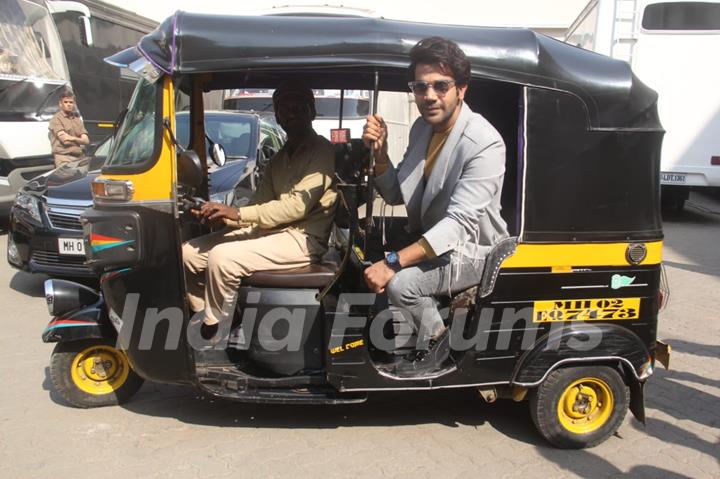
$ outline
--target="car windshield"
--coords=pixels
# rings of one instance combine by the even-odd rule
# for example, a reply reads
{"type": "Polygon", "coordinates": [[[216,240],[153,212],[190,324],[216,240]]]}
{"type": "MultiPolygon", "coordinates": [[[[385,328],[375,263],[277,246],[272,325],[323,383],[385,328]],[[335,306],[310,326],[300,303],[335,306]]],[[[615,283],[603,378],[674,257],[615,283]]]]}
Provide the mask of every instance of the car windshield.
{"type": "Polygon", "coordinates": [[[109,167],[119,167],[138,166],[152,160],[157,129],[156,118],[157,99],[159,94],[157,86],[141,80],[138,84],[124,119],[116,135],[117,140],[113,146],[106,164],[109,167]]]}
{"type": "MultiPolygon", "coordinates": [[[[206,133],[212,142],[222,145],[228,159],[253,156],[257,148],[257,118],[251,115],[231,114],[224,114],[220,115],[206,114],[205,119],[205,127],[206,133]]],[[[177,140],[180,145],[189,145],[189,131],[188,127],[189,115],[185,113],[181,113],[176,116],[176,124],[177,140]]]]}

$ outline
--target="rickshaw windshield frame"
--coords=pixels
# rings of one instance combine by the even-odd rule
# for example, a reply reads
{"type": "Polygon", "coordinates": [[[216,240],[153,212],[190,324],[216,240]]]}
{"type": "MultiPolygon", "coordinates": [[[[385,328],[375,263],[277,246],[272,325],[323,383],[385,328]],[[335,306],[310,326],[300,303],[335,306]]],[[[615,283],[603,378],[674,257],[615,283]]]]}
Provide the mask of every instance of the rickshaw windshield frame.
{"type": "Polygon", "coordinates": [[[131,99],[128,110],[116,134],[116,140],[105,164],[102,170],[102,174],[138,174],[147,171],[153,167],[159,158],[162,135],[162,121],[163,113],[162,109],[163,89],[162,82],[151,83],[141,78],[138,83],[131,99]]]}

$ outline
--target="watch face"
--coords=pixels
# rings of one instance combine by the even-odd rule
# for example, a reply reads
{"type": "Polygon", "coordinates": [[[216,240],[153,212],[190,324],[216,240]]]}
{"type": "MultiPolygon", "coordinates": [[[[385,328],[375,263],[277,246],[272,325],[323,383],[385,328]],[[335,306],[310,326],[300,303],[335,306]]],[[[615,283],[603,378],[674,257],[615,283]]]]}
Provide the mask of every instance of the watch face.
{"type": "Polygon", "coordinates": [[[393,264],[394,265],[398,263],[398,256],[396,252],[391,252],[387,255],[386,259],[389,264],[393,264]]]}

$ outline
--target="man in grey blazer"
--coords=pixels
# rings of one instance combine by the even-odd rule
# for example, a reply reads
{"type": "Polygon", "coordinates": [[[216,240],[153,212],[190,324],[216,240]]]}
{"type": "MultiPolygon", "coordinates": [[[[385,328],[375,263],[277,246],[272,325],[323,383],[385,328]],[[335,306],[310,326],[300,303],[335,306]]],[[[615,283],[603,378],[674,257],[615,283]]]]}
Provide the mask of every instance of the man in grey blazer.
{"type": "Polygon", "coordinates": [[[500,214],[500,202],[505,166],[505,145],[500,135],[486,119],[471,110],[463,101],[470,78],[470,64],[462,50],[453,42],[437,36],[419,41],[410,52],[409,83],[421,116],[412,127],[405,156],[396,168],[390,163],[387,152],[387,129],[381,115],[369,116],[362,135],[366,146],[374,149],[376,158],[374,174],[377,189],[388,205],[406,204],[410,232],[418,237],[417,241],[367,268],[365,272],[366,284],[376,293],[386,292],[391,303],[408,312],[418,336],[417,350],[409,354],[397,367],[399,373],[419,375],[432,373],[445,368],[450,352],[450,334],[437,307],[436,296],[459,292],[480,282],[487,253],[495,243],[507,236],[506,225],[500,214]]]}

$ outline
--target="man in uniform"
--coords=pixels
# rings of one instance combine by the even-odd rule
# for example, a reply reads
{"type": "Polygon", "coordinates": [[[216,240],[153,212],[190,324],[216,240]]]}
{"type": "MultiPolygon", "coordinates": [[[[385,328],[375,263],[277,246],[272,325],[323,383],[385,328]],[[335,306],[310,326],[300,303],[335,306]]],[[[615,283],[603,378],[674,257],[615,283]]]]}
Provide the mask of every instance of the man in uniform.
{"type": "Polygon", "coordinates": [[[52,118],[49,123],[49,134],[55,166],[57,168],[69,162],[83,158],[83,146],[89,144],[89,137],[82,120],[76,110],[75,97],[71,90],[65,90],[60,94],[59,105],[59,110],[52,118]]]}

